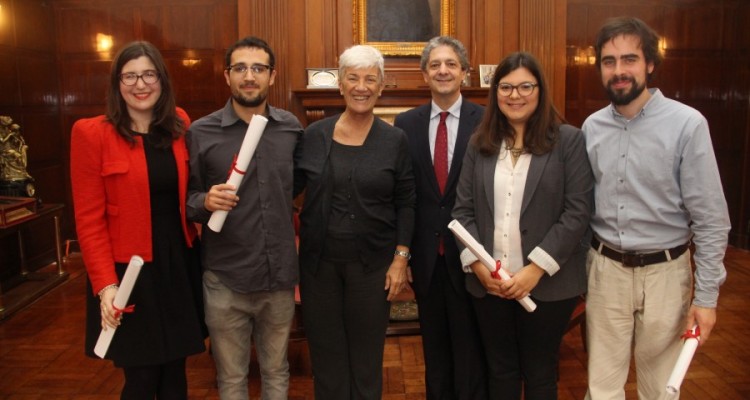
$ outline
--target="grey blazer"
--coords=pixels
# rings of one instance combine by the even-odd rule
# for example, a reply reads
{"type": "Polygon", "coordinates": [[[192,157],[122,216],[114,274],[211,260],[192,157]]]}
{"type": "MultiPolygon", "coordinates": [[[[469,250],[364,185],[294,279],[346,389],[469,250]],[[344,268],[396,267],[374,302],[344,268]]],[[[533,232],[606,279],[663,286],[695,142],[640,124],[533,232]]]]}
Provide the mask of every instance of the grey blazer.
{"type": "MultiPolygon", "coordinates": [[[[546,154],[532,156],[525,186],[520,219],[520,226],[523,256],[528,265],[528,255],[538,245],[558,263],[560,270],[552,276],[545,274],[531,293],[531,297],[544,301],[554,301],[570,298],[586,292],[587,282],[585,265],[587,251],[590,246],[591,234],[589,222],[593,209],[593,192],[594,178],[588,158],[583,135],[579,129],[569,125],[562,125],[559,130],[558,140],[553,150],[546,154]]],[[[477,147],[472,143],[467,150],[457,188],[456,204],[452,214],[485,248],[489,253],[493,254],[494,212],[494,175],[497,156],[482,156],[477,147]]],[[[468,274],[466,281],[467,290],[475,297],[484,297],[488,292],[474,274],[468,274]]],[[[458,242],[460,250],[465,248],[458,242]]]]}

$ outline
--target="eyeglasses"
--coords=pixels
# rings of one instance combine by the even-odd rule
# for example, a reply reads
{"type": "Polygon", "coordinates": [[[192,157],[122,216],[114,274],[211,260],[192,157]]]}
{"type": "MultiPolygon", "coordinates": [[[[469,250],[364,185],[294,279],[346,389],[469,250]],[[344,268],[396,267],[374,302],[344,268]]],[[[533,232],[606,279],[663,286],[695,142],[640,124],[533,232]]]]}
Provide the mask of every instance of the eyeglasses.
{"type": "Polygon", "coordinates": [[[158,72],[154,70],[146,70],[140,75],[133,72],[126,73],[120,74],[120,80],[124,85],[129,86],[133,86],[137,84],[138,79],[141,79],[144,83],[148,85],[156,83],[160,80],[160,76],[158,72]]]}
{"type": "Polygon", "coordinates": [[[249,66],[243,63],[231,65],[226,68],[227,71],[230,71],[243,76],[247,74],[248,70],[252,72],[253,76],[261,75],[272,69],[271,65],[255,63],[249,66]]]}
{"type": "Polygon", "coordinates": [[[505,83],[498,84],[497,89],[499,94],[506,97],[511,96],[514,89],[517,90],[518,94],[522,97],[526,97],[531,95],[534,91],[538,84],[529,82],[524,82],[517,85],[513,85],[505,83]]]}

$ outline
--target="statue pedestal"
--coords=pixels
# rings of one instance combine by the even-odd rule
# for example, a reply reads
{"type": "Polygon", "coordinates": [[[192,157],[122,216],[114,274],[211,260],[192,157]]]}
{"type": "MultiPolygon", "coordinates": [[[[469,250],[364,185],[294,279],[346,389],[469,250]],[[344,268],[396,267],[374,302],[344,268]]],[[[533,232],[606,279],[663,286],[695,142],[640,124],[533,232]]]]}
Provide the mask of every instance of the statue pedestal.
{"type": "Polygon", "coordinates": [[[33,179],[28,179],[24,180],[18,180],[10,181],[0,180],[0,196],[27,197],[34,197],[35,192],[34,181],[33,179]]]}

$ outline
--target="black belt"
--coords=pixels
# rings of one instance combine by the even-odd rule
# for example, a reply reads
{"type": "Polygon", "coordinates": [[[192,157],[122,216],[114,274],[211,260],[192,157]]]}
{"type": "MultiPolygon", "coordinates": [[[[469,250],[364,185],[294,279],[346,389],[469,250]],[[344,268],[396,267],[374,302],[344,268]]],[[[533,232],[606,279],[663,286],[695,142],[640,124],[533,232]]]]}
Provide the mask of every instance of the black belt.
{"type": "Polygon", "coordinates": [[[621,263],[625,267],[641,267],[653,264],[661,263],[678,258],[689,248],[689,242],[667,250],[650,253],[622,252],[609,247],[601,243],[598,239],[594,237],[591,243],[593,248],[598,252],[608,258],[621,263]]]}

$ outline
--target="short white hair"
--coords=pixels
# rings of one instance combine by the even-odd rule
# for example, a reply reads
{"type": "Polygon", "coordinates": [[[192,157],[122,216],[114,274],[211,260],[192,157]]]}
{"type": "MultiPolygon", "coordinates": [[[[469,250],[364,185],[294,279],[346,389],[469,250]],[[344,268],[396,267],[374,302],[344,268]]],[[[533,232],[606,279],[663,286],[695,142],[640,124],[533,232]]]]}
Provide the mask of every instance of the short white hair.
{"type": "Polygon", "coordinates": [[[381,81],[384,77],[384,58],[380,51],[373,47],[368,45],[355,45],[345,50],[339,57],[339,76],[342,80],[346,69],[351,68],[355,69],[377,67],[381,81]]]}

